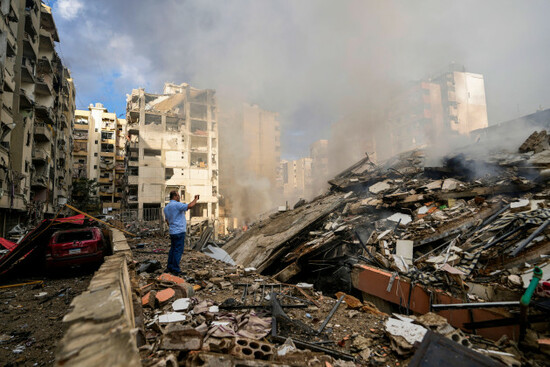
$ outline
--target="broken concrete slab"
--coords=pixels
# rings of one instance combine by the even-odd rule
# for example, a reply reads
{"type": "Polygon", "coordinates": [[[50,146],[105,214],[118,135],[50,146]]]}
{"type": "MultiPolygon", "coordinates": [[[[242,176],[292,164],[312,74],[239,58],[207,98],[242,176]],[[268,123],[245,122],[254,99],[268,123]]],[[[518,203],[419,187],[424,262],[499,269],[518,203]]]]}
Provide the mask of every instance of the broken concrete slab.
{"type": "Polygon", "coordinates": [[[368,190],[375,195],[388,190],[391,189],[391,185],[386,181],[382,181],[370,186],[368,190]]]}

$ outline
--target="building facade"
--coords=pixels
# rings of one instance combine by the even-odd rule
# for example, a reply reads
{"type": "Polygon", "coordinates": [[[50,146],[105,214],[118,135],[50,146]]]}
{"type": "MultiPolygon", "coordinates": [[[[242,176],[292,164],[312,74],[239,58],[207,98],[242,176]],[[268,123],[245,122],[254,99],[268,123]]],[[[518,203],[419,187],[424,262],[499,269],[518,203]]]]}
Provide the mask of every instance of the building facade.
{"type": "Polygon", "coordinates": [[[121,210],[125,179],[126,120],[117,118],[116,113],[110,113],[100,102],[89,106],[88,110],[75,110],[73,161],[73,180],[82,179],[93,180],[98,183],[98,190],[93,194],[100,202],[99,209],[104,214],[116,214],[121,210]]]}
{"type": "Polygon", "coordinates": [[[310,198],[312,191],[312,158],[307,157],[294,160],[283,160],[281,163],[281,168],[284,198],[291,203],[301,198],[310,198]]]}
{"type": "Polygon", "coordinates": [[[321,140],[316,141],[310,145],[311,171],[311,192],[313,196],[321,194],[327,189],[327,181],[329,178],[329,159],[328,148],[329,144],[328,140],[321,139],[321,140]]]}
{"type": "Polygon", "coordinates": [[[243,104],[243,116],[242,121],[243,141],[245,152],[245,158],[244,167],[246,171],[254,174],[259,178],[267,178],[274,189],[281,184],[278,182],[280,163],[280,126],[278,113],[264,110],[257,105],[243,104]]]}
{"type": "Polygon", "coordinates": [[[218,200],[218,143],[217,104],[214,90],[194,88],[185,83],[178,85],[166,82],[163,94],[146,93],[144,89],[134,89],[127,99],[127,186],[125,200],[127,209],[136,209],[140,218],[147,214],[147,209],[163,208],[169,201],[169,191],[180,191],[182,200],[189,203],[195,194],[201,195],[198,204],[188,212],[192,222],[207,220],[216,221],[219,215],[218,200]]]}
{"type": "Polygon", "coordinates": [[[72,163],[71,159],[72,143],[72,128],[75,106],[75,89],[69,70],[64,66],[55,48],[55,44],[59,39],[50,7],[43,4],[38,0],[1,0],[0,5],[2,16],[0,23],[0,62],[2,70],[1,93],[0,191],[0,226],[3,236],[13,225],[26,220],[36,221],[45,216],[52,216],[63,207],[70,195],[72,163]]]}

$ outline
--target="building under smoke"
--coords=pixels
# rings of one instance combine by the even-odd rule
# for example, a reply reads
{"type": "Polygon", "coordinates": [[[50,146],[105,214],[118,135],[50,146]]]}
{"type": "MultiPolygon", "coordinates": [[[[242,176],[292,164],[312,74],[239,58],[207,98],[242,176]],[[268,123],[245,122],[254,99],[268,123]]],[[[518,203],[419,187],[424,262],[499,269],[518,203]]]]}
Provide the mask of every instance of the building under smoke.
{"type": "Polygon", "coordinates": [[[283,196],[285,200],[291,204],[301,198],[308,199],[312,196],[312,160],[310,157],[306,157],[295,160],[283,160],[281,163],[281,172],[283,188],[283,196]]]}
{"type": "Polygon", "coordinates": [[[194,88],[185,83],[179,85],[166,83],[163,94],[146,93],[144,89],[134,89],[127,99],[127,126],[128,136],[127,157],[128,157],[126,202],[127,208],[137,210],[140,218],[144,216],[155,216],[169,201],[169,191],[179,191],[183,201],[191,201],[194,195],[201,195],[198,204],[190,210],[191,222],[206,220],[216,221],[218,217],[218,142],[217,106],[214,90],[207,89],[203,90],[194,88]]]}
{"type": "Polygon", "coordinates": [[[237,218],[241,225],[252,222],[259,214],[269,211],[282,203],[282,184],[280,178],[280,126],[278,113],[265,110],[258,106],[243,103],[239,109],[229,105],[223,110],[224,124],[220,128],[220,161],[221,169],[224,173],[220,183],[223,196],[223,212],[224,220],[227,224],[235,222],[233,218],[237,218]]]}

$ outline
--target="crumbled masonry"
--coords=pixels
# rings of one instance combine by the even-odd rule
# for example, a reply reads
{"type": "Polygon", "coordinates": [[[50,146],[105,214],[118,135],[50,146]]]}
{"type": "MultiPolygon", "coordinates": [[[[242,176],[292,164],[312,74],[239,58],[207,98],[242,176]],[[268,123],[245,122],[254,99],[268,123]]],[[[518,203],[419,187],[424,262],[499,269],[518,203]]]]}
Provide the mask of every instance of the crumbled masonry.
{"type": "MultiPolygon", "coordinates": [[[[426,153],[418,150],[402,154],[381,165],[375,165],[367,157],[329,181],[332,187],[326,194],[287,212],[276,213],[222,246],[238,265],[232,266],[194,251],[186,251],[183,279],[185,286],[159,278],[163,268],[139,274],[137,279],[143,307],[144,342],[140,347],[143,365],[166,365],[176,361],[181,365],[244,365],[248,366],[279,365],[335,366],[370,365],[423,365],[419,361],[435,361],[441,353],[448,357],[449,365],[467,360],[470,365],[544,365],[548,357],[548,313],[550,309],[550,265],[548,258],[550,247],[546,226],[550,217],[546,172],[550,167],[548,136],[545,132],[533,134],[522,146],[521,151],[480,154],[472,149],[445,158],[441,165],[427,165],[426,153]],[[531,281],[535,266],[542,269],[543,274],[525,308],[519,301],[531,281]],[[174,289],[173,297],[162,301],[152,296],[168,289],[174,289]],[[344,300],[342,305],[334,307],[338,299],[344,300]]],[[[143,246],[133,251],[140,266],[158,259],[162,264],[166,255],[155,250],[169,247],[166,239],[152,238],[137,240],[143,246]]],[[[201,249],[210,242],[203,227],[194,234],[193,248],[201,249]]]]}

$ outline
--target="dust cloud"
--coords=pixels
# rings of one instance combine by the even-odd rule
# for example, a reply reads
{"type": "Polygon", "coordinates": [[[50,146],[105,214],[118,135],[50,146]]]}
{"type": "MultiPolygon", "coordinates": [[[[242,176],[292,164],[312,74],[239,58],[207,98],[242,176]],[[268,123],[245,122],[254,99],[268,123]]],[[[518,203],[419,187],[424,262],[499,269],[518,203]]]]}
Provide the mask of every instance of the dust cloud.
{"type": "MultiPolygon", "coordinates": [[[[124,95],[134,88],[143,87],[152,92],[160,91],[164,82],[188,82],[194,87],[216,89],[221,116],[230,116],[224,121],[220,120],[220,165],[221,193],[232,200],[233,211],[243,219],[282,204],[267,181],[239,169],[243,159],[241,138],[238,133],[238,111],[243,101],[280,114],[282,159],[295,159],[307,156],[310,143],[320,139],[330,139],[331,174],[337,173],[368,153],[379,152],[378,160],[390,154],[385,115],[394,108],[390,98],[406,88],[410,83],[438,73],[453,61],[466,66],[467,70],[485,75],[489,124],[511,119],[534,111],[550,93],[548,60],[547,37],[550,32],[550,23],[545,19],[550,10],[550,3],[542,1],[523,3],[495,1],[381,1],[284,0],[262,1],[247,0],[217,1],[115,1],[99,0],[88,2],[74,1],[80,5],[66,17],[56,20],[62,40],[63,55],[73,74],[82,108],[90,101],[102,100],[109,110],[124,111],[124,95]]],[[[448,138],[426,136],[426,141],[436,141],[435,158],[456,145],[448,138]]]]}

